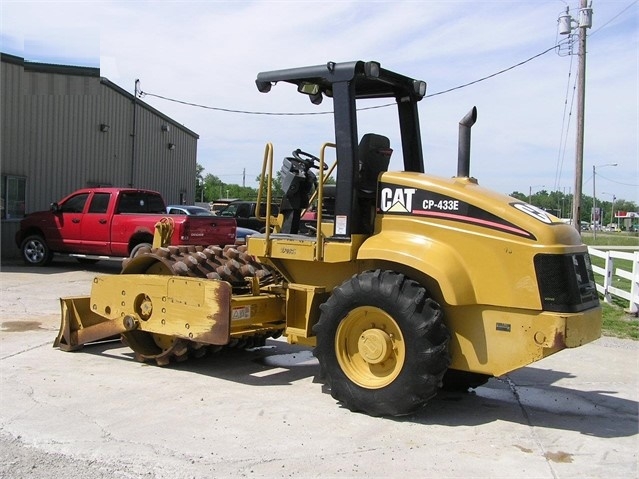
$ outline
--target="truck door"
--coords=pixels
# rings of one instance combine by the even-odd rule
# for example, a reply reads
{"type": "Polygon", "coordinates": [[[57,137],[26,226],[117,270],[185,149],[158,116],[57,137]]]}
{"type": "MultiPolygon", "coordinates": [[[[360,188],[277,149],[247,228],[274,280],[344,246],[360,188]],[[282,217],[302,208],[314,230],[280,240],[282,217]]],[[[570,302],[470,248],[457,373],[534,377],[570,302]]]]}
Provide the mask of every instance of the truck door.
{"type": "Polygon", "coordinates": [[[70,198],[60,205],[53,215],[54,219],[54,223],[49,230],[45,234],[49,241],[52,249],[62,252],[70,251],[75,252],[81,248],[81,243],[82,237],[81,235],[83,212],[90,193],[81,193],[70,198]]]}
{"type": "Polygon", "coordinates": [[[81,234],[82,236],[82,252],[89,254],[94,254],[107,255],[111,253],[110,248],[110,241],[111,217],[108,213],[108,207],[112,197],[111,193],[94,193],[91,198],[82,222],[81,234]]]}

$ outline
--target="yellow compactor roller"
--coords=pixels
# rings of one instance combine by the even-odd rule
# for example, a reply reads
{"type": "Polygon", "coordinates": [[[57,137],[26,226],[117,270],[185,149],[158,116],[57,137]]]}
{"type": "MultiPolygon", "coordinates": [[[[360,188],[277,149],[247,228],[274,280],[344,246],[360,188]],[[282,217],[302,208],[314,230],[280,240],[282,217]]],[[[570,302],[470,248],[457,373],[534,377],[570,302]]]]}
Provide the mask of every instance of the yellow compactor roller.
{"type": "MultiPolygon", "coordinates": [[[[164,364],[232,346],[251,347],[263,345],[268,338],[284,335],[291,342],[313,346],[322,377],[333,397],[350,409],[377,416],[408,414],[425,405],[441,388],[468,389],[566,348],[579,346],[600,337],[601,311],[586,247],[575,229],[553,216],[526,203],[482,188],[469,172],[470,130],[477,117],[474,107],[461,121],[457,175],[447,179],[424,173],[417,103],[425,96],[425,83],[382,68],[378,62],[355,61],[259,73],[255,85],[265,94],[277,83],[292,84],[316,105],[326,97],[333,101],[335,140],[322,146],[317,156],[297,150],[283,160],[281,176],[284,193],[277,219],[267,210],[266,233],[249,237],[246,246],[236,248],[162,247],[162,225],[158,225],[155,247],[127,261],[120,275],[95,277],[90,297],[62,298],[62,327],[54,345],[68,351],[100,339],[120,335],[139,360],[164,364]],[[393,146],[385,135],[358,132],[358,109],[376,100],[395,101],[398,124],[403,171],[388,171],[393,146]],[[301,221],[306,210],[315,210],[314,225],[301,221]],[[327,151],[337,159],[327,170],[327,151]],[[335,182],[325,181],[335,173],[335,182]]],[[[267,143],[261,178],[273,179],[273,146],[267,143]]],[[[266,184],[263,201],[271,205],[271,187],[266,184]]]]}

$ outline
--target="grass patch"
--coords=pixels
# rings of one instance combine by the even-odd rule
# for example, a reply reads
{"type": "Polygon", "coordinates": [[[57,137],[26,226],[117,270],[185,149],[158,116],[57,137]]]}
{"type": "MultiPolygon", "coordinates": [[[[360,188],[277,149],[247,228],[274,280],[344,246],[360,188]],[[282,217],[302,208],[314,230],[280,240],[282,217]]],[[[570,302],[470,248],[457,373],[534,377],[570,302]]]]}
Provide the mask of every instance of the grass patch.
{"type": "MultiPolygon", "coordinates": [[[[624,308],[628,308],[628,300],[612,295],[612,304],[602,302],[603,312],[602,335],[628,339],[639,340],[639,319],[625,312],[624,308]]],[[[589,246],[639,246],[639,235],[635,233],[597,233],[597,238],[593,238],[592,232],[582,232],[582,241],[589,246]]],[[[630,280],[615,276],[614,286],[629,292],[631,287],[630,280]]],[[[615,269],[619,268],[628,271],[632,271],[632,261],[615,259],[614,263],[615,269]]],[[[601,267],[605,267],[605,259],[590,255],[592,264],[601,267]]],[[[596,283],[603,284],[604,277],[594,272],[596,283]]]]}
{"type": "Polygon", "coordinates": [[[598,232],[595,239],[592,232],[582,232],[582,241],[589,246],[639,246],[639,233],[630,233],[624,232],[612,233],[598,232]]]}
{"type": "MultiPolygon", "coordinates": [[[[614,275],[613,278],[613,282],[612,286],[623,290],[630,293],[631,287],[631,280],[614,275]]],[[[632,272],[632,261],[620,259],[614,259],[614,269],[622,269],[629,272],[632,272]]],[[[628,307],[628,300],[622,298],[611,294],[611,299],[614,304],[622,308],[624,307],[628,307]]],[[[605,268],[605,259],[590,255],[591,263],[595,266],[605,268]]],[[[604,282],[604,277],[600,273],[594,272],[595,282],[601,286],[604,282]]]]}
{"type": "Polygon", "coordinates": [[[639,318],[624,312],[623,308],[605,303],[602,303],[603,311],[602,335],[615,337],[625,339],[639,340],[639,318]]]}

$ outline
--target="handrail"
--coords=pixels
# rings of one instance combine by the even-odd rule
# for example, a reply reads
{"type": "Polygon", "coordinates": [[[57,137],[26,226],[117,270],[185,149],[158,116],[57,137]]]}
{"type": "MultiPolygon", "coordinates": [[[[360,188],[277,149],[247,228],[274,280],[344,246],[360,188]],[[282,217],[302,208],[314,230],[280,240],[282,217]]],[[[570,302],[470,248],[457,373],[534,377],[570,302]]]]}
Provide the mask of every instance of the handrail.
{"type": "Polygon", "coordinates": [[[324,175],[325,156],[326,148],[331,147],[336,149],[336,144],[327,142],[322,145],[320,150],[319,179],[318,187],[314,193],[317,193],[316,239],[317,243],[315,253],[315,260],[319,261],[323,259],[323,251],[324,237],[321,230],[322,218],[323,191],[325,178],[328,178],[334,169],[337,163],[337,158],[329,170],[324,175]]]}
{"type": "Polygon", "coordinates": [[[271,231],[271,211],[272,189],[272,178],[273,156],[273,147],[272,143],[268,142],[265,147],[260,183],[258,191],[256,209],[256,217],[261,220],[265,218],[265,239],[267,251],[266,250],[267,257],[270,253],[269,239],[271,231]],[[266,192],[267,196],[266,207],[266,218],[259,217],[261,206],[261,199],[267,165],[269,169],[268,174],[268,180],[266,192]]]}
{"type": "MultiPolygon", "coordinates": [[[[263,162],[257,198],[256,215],[260,220],[265,220],[265,241],[266,245],[265,255],[270,257],[271,251],[270,241],[271,229],[272,175],[274,151],[272,143],[268,142],[265,147],[263,162]],[[259,216],[262,196],[264,186],[266,186],[266,218],[259,216]]],[[[310,205],[317,197],[316,240],[315,261],[322,261],[323,253],[324,236],[321,229],[322,215],[323,191],[325,179],[329,177],[336,167],[337,159],[324,174],[325,159],[326,149],[329,147],[336,148],[336,144],[327,142],[322,145],[320,150],[319,165],[320,172],[318,186],[309,201],[310,205]]]]}
{"type": "MultiPolygon", "coordinates": [[[[337,162],[337,160],[335,160],[327,171],[324,176],[326,178],[330,177],[336,166],[337,162]]],[[[314,191],[309,200],[309,205],[313,203],[318,197],[318,188],[314,191]]],[[[307,208],[303,208],[301,212],[302,217],[307,211],[307,208]]],[[[335,145],[331,143],[327,143],[326,146],[330,146],[332,147],[335,145]]]]}

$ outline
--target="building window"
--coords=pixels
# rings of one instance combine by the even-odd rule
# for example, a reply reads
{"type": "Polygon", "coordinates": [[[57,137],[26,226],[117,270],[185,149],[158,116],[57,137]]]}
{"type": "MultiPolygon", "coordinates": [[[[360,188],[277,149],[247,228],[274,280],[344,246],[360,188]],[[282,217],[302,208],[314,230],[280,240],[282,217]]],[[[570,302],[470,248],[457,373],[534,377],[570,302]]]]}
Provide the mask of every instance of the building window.
{"type": "Polygon", "coordinates": [[[25,177],[7,175],[2,177],[0,200],[0,211],[2,219],[19,219],[25,216],[26,181],[25,177]]]}

